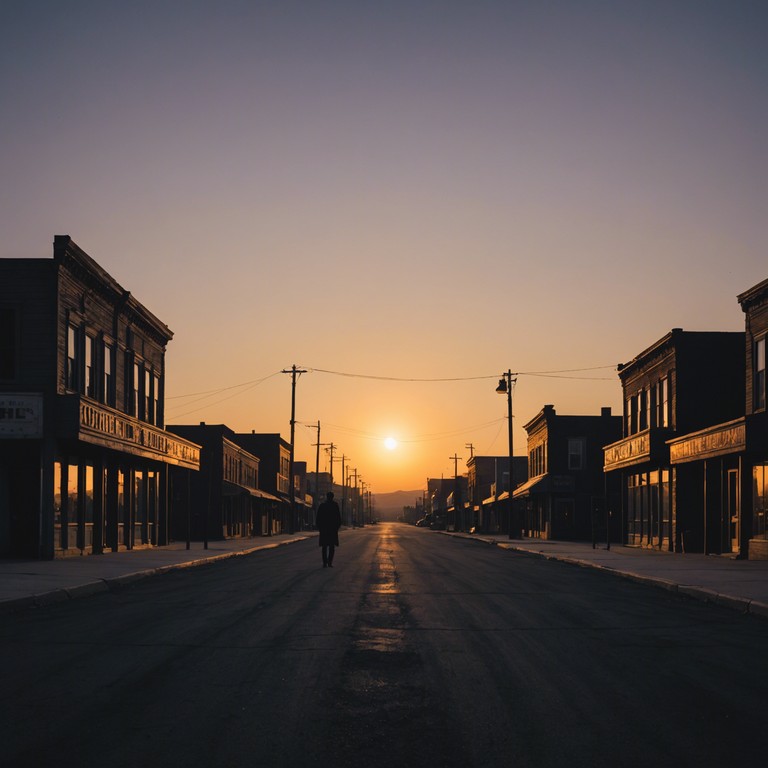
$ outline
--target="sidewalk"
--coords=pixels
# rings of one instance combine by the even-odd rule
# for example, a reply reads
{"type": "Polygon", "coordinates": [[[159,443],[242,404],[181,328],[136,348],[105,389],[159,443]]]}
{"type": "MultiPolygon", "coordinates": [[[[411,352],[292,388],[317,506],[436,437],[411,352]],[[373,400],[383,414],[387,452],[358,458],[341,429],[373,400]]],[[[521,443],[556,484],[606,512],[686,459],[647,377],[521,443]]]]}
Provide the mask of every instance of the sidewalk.
{"type": "Polygon", "coordinates": [[[167,546],[54,560],[0,560],[0,614],[19,608],[44,605],[107,591],[128,583],[173,569],[196,566],[301,541],[317,535],[313,530],[299,533],[242,539],[232,539],[210,542],[206,550],[202,542],[192,542],[188,550],[185,542],[177,542],[167,546]]]}
{"type": "Polygon", "coordinates": [[[682,554],[614,545],[609,550],[603,542],[593,549],[591,543],[558,541],[539,539],[512,539],[499,535],[448,533],[448,535],[472,539],[508,549],[546,558],[598,569],[619,576],[665,589],[743,612],[768,618],[768,561],[738,560],[723,556],[711,556],[700,554],[682,554]]]}

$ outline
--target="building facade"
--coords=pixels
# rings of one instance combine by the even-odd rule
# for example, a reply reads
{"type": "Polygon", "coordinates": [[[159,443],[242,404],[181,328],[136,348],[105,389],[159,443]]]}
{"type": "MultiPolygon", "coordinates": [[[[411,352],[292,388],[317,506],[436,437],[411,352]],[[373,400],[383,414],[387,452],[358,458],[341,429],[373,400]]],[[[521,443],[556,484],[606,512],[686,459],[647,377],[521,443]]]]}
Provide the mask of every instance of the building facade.
{"type": "Polygon", "coordinates": [[[618,369],[623,391],[623,438],[604,447],[604,466],[606,473],[619,473],[621,478],[620,515],[623,526],[622,539],[628,545],[683,552],[705,552],[707,545],[707,529],[701,512],[704,502],[700,469],[680,459],[682,449],[675,447],[677,439],[741,417],[744,412],[745,335],[740,332],[690,332],[675,329],[618,369]]]}
{"type": "Polygon", "coordinates": [[[584,415],[558,415],[553,405],[545,405],[543,409],[524,426],[528,434],[528,457],[529,479],[515,490],[514,498],[525,502],[523,521],[525,536],[549,539],[580,540],[604,540],[608,537],[607,520],[608,506],[605,497],[616,491],[611,486],[616,484],[615,478],[606,476],[603,470],[603,446],[616,440],[622,433],[622,417],[612,415],[610,408],[602,408],[600,416],[584,415]]]}
{"type": "Polygon", "coordinates": [[[291,532],[292,503],[291,498],[292,484],[289,479],[290,471],[290,443],[282,438],[279,433],[234,433],[232,441],[259,459],[259,477],[260,489],[277,498],[280,502],[273,517],[269,521],[269,535],[291,532]]]}
{"type": "Polygon", "coordinates": [[[56,236],[52,259],[0,259],[0,556],[50,558],[167,544],[170,534],[169,467],[198,471],[200,447],[164,430],[165,349],[174,334],[67,236],[56,236]]]}
{"type": "Polygon", "coordinates": [[[768,560],[768,396],[766,370],[766,347],[768,343],[768,278],[740,295],[738,300],[745,315],[746,388],[745,451],[743,470],[747,477],[741,486],[745,489],[744,516],[747,522],[742,533],[742,540],[746,542],[748,558],[768,560]]]}
{"type": "Polygon", "coordinates": [[[732,371],[733,378],[742,382],[743,407],[741,417],[712,425],[669,441],[671,463],[675,469],[677,483],[692,482],[699,494],[695,500],[703,529],[704,553],[722,554],[751,559],[768,559],[768,533],[766,529],[766,511],[768,504],[768,425],[766,413],[766,338],[768,334],[768,279],[739,295],[738,300],[745,315],[744,354],[741,369],[732,371]]]}
{"type": "MultiPolygon", "coordinates": [[[[467,501],[473,525],[482,532],[491,533],[508,532],[509,464],[509,456],[476,456],[471,457],[467,462],[467,501]]],[[[513,468],[515,481],[518,486],[526,481],[528,476],[528,463],[526,457],[515,456],[513,468]]]]}
{"type": "Polygon", "coordinates": [[[200,472],[190,478],[185,486],[185,476],[172,471],[175,506],[187,513],[175,516],[172,522],[172,534],[175,539],[200,541],[268,535],[271,523],[281,503],[279,499],[259,488],[259,458],[252,455],[234,442],[234,431],[223,425],[210,425],[203,422],[198,425],[168,425],[169,431],[201,446],[200,472]]]}

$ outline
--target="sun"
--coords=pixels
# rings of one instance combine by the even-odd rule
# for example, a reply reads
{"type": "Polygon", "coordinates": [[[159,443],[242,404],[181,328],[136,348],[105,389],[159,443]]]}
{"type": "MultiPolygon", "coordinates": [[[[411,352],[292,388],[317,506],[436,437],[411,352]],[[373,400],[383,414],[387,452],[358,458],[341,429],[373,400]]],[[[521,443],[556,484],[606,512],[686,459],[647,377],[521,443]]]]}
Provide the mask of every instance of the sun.
{"type": "Polygon", "coordinates": [[[394,450],[397,446],[397,441],[392,437],[387,437],[384,442],[385,446],[388,450],[394,450]]]}

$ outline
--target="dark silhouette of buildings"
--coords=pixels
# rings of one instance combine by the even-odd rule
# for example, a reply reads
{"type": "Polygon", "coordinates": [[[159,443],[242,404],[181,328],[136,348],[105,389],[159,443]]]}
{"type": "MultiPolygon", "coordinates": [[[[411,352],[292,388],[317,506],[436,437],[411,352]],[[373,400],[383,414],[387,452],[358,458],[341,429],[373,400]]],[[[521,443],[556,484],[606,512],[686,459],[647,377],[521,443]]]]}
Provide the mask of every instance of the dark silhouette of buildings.
{"type": "Polygon", "coordinates": [[[571,540],[605,540],[607,535],[606,524],[606,481],[614,480],[603,473],[603,446],[621,436],[621,416],[612,416],[610,408],[603,408],[600,415],[558,415],[552,405],[545,405],[541,411],[525,425],[528,436],[528,457],[529,479],[514,491],[515,500],[525,501],[523,524],[525,536],[571,540]]]}

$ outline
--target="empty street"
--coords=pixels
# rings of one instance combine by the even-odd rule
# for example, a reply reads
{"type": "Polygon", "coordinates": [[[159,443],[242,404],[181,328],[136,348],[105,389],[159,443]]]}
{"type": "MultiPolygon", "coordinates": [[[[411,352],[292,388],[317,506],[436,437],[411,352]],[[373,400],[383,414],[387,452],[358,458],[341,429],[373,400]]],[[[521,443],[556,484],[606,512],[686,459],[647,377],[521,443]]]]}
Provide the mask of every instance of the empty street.
{"type": "Polygon", "coordinates": [[[359,530],[343,530],[333,569],[323,569],[316,539],[143,580],[119,591],[2,616],[1,643],[3,764],[11,768],[46,765],[117,768],[166,764],[201,766],[537,766],[758,765],[763,736],[758,719],[768,686],[768,622],[600,573],[400,524],[384,524],[359,530]]]}

